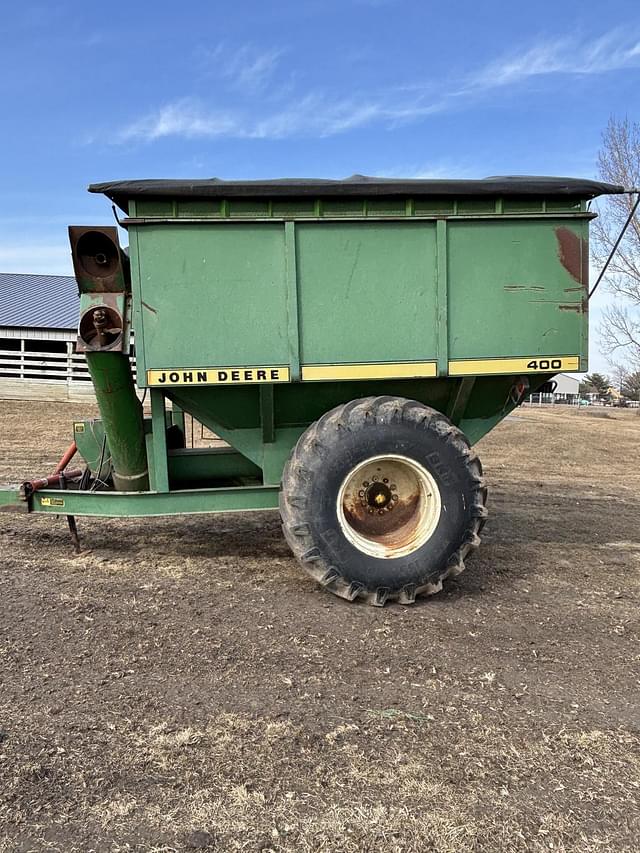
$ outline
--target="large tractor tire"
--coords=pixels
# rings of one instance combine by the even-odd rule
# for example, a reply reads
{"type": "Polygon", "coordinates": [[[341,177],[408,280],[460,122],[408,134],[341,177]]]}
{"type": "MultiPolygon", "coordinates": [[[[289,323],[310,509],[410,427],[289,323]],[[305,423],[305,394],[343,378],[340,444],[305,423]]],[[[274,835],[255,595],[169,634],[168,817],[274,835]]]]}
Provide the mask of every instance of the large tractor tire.
{"type": "Polygon", "coordinates": [[[286,539],[304,570],[332,593],[352,601],[359,598],[379,607],[394,599],[405,605],[414,602],[416,595],[437,593],[446,577],[459,574],[464,568],[464,558],[479,545],[479,533],[487,514],[481,463],[463,433],[439,412],[416,401],[393,397],[370,397],[349,402],[326,413],[301,435],[284,469],[280,498],[280,510],[286,539]]]}

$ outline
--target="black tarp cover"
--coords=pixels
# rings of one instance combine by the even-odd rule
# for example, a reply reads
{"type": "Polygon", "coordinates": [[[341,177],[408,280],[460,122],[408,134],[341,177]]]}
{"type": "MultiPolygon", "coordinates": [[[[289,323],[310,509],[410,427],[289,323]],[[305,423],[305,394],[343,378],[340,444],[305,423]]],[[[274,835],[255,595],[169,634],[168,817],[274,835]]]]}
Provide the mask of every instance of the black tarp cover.
{"type": "Polygon", "coordinates": [[[354,196],[469,197],[572,197],[578,199],[591,199],[600,195],[621,193],[625,190],[622,186],[586,179],[537,176],[514,176],[492,177],[477,180],[455,179],[415,179],[385,178],[355,175],[341,180],[294,178],[237,181],[214,178],[193,180],[177,179],[153,179],[120,181],[90,184],[89,192],[105,194],[123,210],[128,213],[128,200],[140,197],[171,198],[198,198],[221,197],[270,198],[284,197],[299,198],[312,196],[320,198],[354,196]]]}

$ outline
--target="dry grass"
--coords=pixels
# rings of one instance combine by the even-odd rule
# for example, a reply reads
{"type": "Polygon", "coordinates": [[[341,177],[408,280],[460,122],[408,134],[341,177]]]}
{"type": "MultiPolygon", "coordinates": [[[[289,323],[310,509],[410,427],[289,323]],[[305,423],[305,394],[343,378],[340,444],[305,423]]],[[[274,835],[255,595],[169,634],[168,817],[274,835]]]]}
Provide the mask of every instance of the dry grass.
{"type": "MultiPolygon", "coordinates": [[[[171,729],[166,721],[142,733],[133,725],[111,732],[107,770],[130,783],[110,785],[102,797],[89,797],[63,813],[48,808],[46,790],[57,779],[45,765],[21,768],[6,793],[10,798],[30,787],[32,796],[2,817],[31,834],[58,826],[63,832],[81,808],[82,819],[102,841],[95,849],[117,849],[118,839],[131,838],[132,828],[143,823],[148,840],[134,844],[132,849],[181,850],[193,830],[205,828],[223,850],[236,851],[413,851],[433,850],[442,853],[464,853],[473,851],[636,850],[635,842],[615,843],[624,827],[630,834],[636,830],[640,765],[637,738],[621,732],[583,731],[539,731],[536,739],[527,736],[527,728],[506,732],[476,714],[458,718],[456,725],[395,719],[393,723],[337,726],[318,738],[291,723],[222,713],[201,729],[171,729]],[[627,813],[627,825],[611,830],[611,817],[627,813]],[[125,790],[133,780],[147,780],[131,794],[125,790]],[[435,754],[415,746],[427,742],[435,754]],[[183,842],[163,843],[168,835],[183,842]]],[[[77,791],[89,780],[73,773],[65,778],[77,791]]],[[[71,754],[64,763],[78,774],[79,764],[71,754]]],[[[92,849],[69,840],[62,850],[92,849]]]]}

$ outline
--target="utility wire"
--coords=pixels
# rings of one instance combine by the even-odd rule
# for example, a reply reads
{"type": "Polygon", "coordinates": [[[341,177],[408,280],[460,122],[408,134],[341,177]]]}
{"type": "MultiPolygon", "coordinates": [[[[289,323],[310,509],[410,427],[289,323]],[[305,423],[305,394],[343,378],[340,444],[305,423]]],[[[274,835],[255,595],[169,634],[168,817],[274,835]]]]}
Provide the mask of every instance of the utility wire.
{"type": "Polygon", "coordinates": [[[640,202],[640,189],[633,188],[627,191],[631,194],[636,193],[636,199],[631,208],[630,212],[624,225],[594,285],[589,292],[588,298],[590,299],[599,285],[610,263],[617,250],[620,243],[623,238],[626,231],[634,216],[640,202]]]}

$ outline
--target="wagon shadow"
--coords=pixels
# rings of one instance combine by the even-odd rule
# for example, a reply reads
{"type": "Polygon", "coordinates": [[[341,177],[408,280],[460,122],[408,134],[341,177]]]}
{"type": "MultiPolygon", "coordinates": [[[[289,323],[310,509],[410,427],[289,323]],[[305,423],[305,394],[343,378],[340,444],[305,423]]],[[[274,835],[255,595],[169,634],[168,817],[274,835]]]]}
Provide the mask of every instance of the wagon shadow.
{"type": "Polygon", "coordinates": [[[274,511],[248,514],[236,513],[144,520],[144,539],[140,536],[135,520],[120,520],[112,526],[86,530],[85,537],[89,546],[96,550],[103,548],[124,556],[132,556],[138,553],[157,551],[159,556],[163,554],[173,558],[204,558],[208,559],[249,557],[278,558],[292,556],[281,531],[281,523],[278,513],[274,511]]]}
{"type": "MultiPolygon", "coordinates": [[[[519,489],[495,490],[491,496],[489,521],[482,532],[482,546],[468,561],[467,572],[445,582],[443,594],[417,598],[417,608],[449,606],[459,599],[485,595],[488,588],[495,588],[536,571],[537,561],[532,558],[532,548],[565,549],[569,560],[576,546],[604,546],[608,543],[628,543],[632,549],[640,546],[636,520],[640,515],[640,501],[629,497],[578,495],[574,491],[570,498],[530,490],[523,494],[519,489]]],[[[274,511],[144,519],[78,519],[83,547],[95,555],[130,563],[146,555],[155,555],[158,560],[233,560],[263,563],[273,561],[273,579],[280,575],[287,584],[295,575],[301,583],[300,592],[317,591],[317,585],[300,570],[282,534],[279,513],[274,511]]],[[[52,549],[65,556],[73,557],[65,519],[37,519],[39,549],[52,549]]],[[[26,524],[15,536],[32,541],[33,533],[26,524]]]]}

